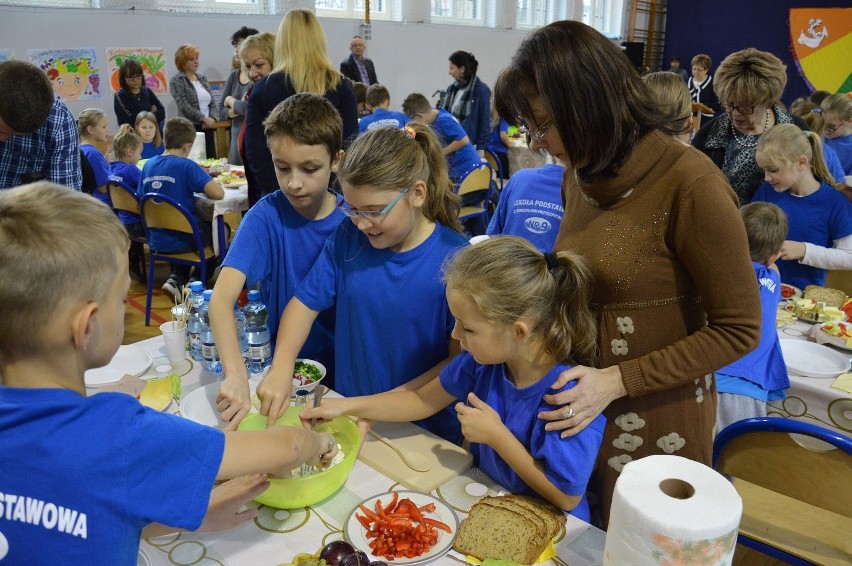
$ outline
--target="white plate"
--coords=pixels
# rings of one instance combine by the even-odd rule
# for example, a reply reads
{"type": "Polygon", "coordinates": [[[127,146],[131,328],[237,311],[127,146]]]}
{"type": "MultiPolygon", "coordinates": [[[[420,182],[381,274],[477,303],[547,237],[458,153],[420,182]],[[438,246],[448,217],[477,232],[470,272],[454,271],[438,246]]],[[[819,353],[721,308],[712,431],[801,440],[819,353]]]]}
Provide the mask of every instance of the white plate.
{"type": "Polygon", "coordinates": [[[782,289],[782,299],[786,300],[787,299],[791,299],[798,298],[802,297],[802,290],[797,287],[785,283],[781,283],[782,289]],[[783,294],[783,288],[785,287],[793,290],[793,294],[785,297],[783,294]]]}
{"type": "MultiPolygon", "coordinates": [[[[812,335],[818,344],[827,344],[846,351],[852,351],[852,348],[846,346],[846,340],[844,338],[826,333],[822,329],[826,323],[822,323],[813,331],[812,335]]],[[[849,329],[849,324],[844,323],[849,329]]]]}
{"type": "Polygon", "coordinates": [[[834,378],[850,369],[850,361],[849,357],[827,347],[809,341],[790,339],[783,339],[780,343],[785,363],[789,372],[797,375],[821,378],[834,378]]]}
{"type": "MultiPolygon", "coordinates": [[[[423,564],[434,560],[447,553],[451,548],[459,526],[458,519],[454,511],[440,500],[430,495],[419,492],[402,490],[397,492],[400,499],[407,498],[414,502],[418,507],[432,503],[436,506],[436,512],[424,513],[425,517],[439,520],[451,527],[451,534],[438,528],[438,540],[429,552],[414,558],[395,558],[390,564],[403,564],[408,565],[423,564]]],[[[357,549],[364,552],[373,560],[386,561],[381,557],[377,557],[372,554],[366,535],[366,530],[356,517],[355,513],[363,513],[357,505],[344,524],[344,538],[357,549]]],[[[383,493],[364,500],[360,503],[369,509],[374,510],[376,501],[381,499],[385,505],[391,501],[392,493],[383,493]]]]}
{"type": "Polygon", "coordinates": [[[152,363],[152,356],[145,350],[137,346],[123,345],[118,350],[110,362],[105,366],[86,371],[84,375],[86,387],[98,387],[117,382],[126,374],[134,376],[140,376],[148,370],[152,363]]]}
{"type": "MultiPolygon", "coordinates": [[[[193,391],[183,397],[180,403],[180,412],[183,417],[201,424],[214,427],[220,427],[227,424],[219,419],[219,413],[216,407],[216,398],[219,392],[221,382],[216,382],[204,386],[193,391]]],[[[255,380],[248,380],[250,398],[255,395],[256,388],[259,382],[255,380]]]]}

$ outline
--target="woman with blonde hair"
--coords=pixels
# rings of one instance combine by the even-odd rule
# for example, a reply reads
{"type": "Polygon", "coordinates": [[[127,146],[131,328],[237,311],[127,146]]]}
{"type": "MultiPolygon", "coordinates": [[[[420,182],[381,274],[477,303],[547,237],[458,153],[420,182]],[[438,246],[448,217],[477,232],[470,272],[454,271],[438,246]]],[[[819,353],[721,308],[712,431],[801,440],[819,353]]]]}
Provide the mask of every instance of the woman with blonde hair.
{"type": "Polygon", "coordinates": [[[217,113],[217,103],[213,97],[208,81],[203,74],[198,73],[199,63],[199,48],[190,44],[182,44],[175,52],[175,65],[179,72],[169,80],[170,91],[177,105],[180,117],[188,118],[198,132],[204,131],[207,157],[214,157],[216,152],[215,145],[214,129],[217,113]]]}
{"type": "Polygon", "coordinates": [[[678,133],[673,136],[682,143],[689,144],[693,126],[691,114],[691,97],[686,84],[679,75],[670,71],[663,71],[647,74],[642,77],[649,88],[653,99],[660,111],[677,129],[678,133]]]}
{"type": "Polygon", "coordinates": [[[275,43],[275,64],[274,71],[256,83],[248,102],[245,123],[245,151],[248,165],[257,182],[262,196],[279,189],[271,157],[264,134],[263,121],[277,104],[297,93],[310,92],[323,96],[333,104],[340,114],[343,122],[344,148],[357,134],[357,103],[351,86],[335,68],[328,59],[325,35],[315,15],[310,10],[300,9],[288,12],[280,24],[275,43]]]}
{"type": "Polygon", "coordinates": [[[786,67],[776,55],[752,48],[748,48],[731,54],[722,61],[714,77],[716,93],[724,113],[700,128],[693,140],[693,146],[705,153],[723,171],[740,200],[741,205],[749,203],[763,180],[763,174],[755,159],[755,149],[761,136],[777,124],[794,123],[803,130],[808,129],[801,119],[784,111],[778,104],[787,82],[786,67]]]}

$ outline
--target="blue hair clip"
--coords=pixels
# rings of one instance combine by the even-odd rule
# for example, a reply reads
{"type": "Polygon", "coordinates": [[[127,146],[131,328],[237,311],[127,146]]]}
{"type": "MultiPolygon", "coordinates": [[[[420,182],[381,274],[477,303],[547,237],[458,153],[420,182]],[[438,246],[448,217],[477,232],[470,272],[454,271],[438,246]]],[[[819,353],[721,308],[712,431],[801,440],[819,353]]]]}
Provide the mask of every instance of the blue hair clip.
{"type": "Polygon", "coordinates": [[[816,107],[812,109],[811,112],[816,113],[822,113],[823,109],[819,107],[816,107]]]}

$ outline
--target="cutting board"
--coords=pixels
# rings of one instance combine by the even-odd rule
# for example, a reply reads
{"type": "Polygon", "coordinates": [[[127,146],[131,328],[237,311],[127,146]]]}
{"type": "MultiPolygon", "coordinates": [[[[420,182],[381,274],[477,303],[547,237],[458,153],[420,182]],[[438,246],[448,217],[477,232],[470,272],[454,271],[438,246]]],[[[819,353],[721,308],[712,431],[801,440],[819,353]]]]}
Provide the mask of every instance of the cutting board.
{"type": "Polygon", "coordinates": [[[426,472],[417,472],[405,465],[397,453],[379,440],[369,435],[363,445],[359,457],[366,464],[409,489],[425,492],[430,492],[467,470],[471,466],[473,458],[469,452],[458,446],[435,435],[412,423],[398,423],[376,422],[372,430],[404,450],[415,451],[427,457],[433,466],[426,472]]]}

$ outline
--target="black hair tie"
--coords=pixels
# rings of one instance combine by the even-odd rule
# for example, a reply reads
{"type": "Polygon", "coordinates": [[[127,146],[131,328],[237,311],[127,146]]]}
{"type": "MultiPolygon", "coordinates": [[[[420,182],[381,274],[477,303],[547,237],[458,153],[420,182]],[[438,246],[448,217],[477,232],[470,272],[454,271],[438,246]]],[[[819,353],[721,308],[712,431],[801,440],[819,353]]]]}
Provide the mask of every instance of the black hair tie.
{"type": "Polygon", "coordinates": [[[556,268],[559,264],[558,258],[556,253],[552,252],[545,252],[544,254],[545,262],[546,260],[548,270],[552,270],[556,268]]]}

